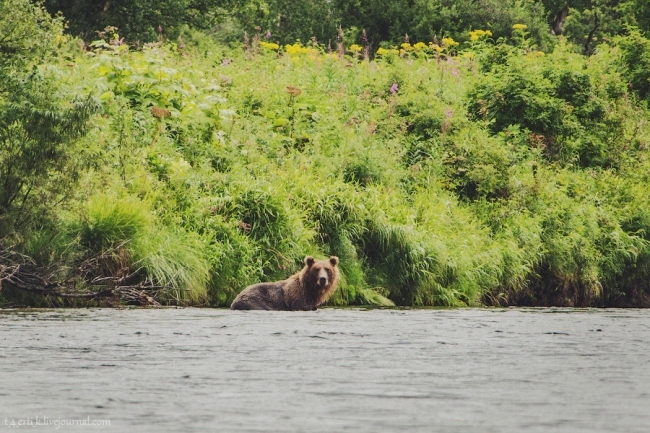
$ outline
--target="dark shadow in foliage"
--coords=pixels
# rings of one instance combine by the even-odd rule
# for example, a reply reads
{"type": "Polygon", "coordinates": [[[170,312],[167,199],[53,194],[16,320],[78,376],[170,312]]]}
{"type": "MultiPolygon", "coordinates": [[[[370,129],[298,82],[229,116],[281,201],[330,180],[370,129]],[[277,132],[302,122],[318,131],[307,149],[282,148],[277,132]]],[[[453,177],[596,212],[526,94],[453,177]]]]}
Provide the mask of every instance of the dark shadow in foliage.
{"type": "Polygon", "coordinates": [[[345,166],[343,173],[343,182],[355,184],[361,187],[366,187],[372,184],[378,184],[381,180],[381,176],[379,170],[367,156],[350,162],[345,166]]]}
{"type": "Polygon", "coordinates": [[[207,0],[108,0],[104,1],[90,0],[45,0],[45,6],[52,15],[61,12],[68,22],[68,32],[87,41],[98,39],[96,32],[110,26],[117,27],[119,34],[125,38],[127,42],[133,43],[138,42],[143,43],[156,41],[161,37],[167,39],[176,40],[183,25],[188,25],[195,28],[206,29],[215,23],[219,8],[207,0]]]}

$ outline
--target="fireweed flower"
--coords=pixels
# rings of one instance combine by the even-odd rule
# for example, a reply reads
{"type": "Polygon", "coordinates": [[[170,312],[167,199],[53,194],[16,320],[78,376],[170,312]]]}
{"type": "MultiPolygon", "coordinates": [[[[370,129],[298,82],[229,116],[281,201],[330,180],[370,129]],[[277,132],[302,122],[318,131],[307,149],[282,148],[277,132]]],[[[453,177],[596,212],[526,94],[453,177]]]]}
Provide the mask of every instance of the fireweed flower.
{"type": "Polygon", "coordinates": [[[363,56],[364,60],[369,61],[369,51],[370,47],[369,47],[367,35],[365,29],[364,29],[362,34],[363,48],[363,56]]]}
{"type": "Polygon", "coordinates": [[[265,37],[268,41],[271,37],[271,32],[269,31],[268,30],[265,36],[265,37]]]}
{"type": "Polygon", "coordinates": [[[451,119],[452,117],[452,113],[451,109],[448,108],[446,111],[446,115],[448,119],[451,119]]]}
{"type": "Polygon", "coordinates": [[[397,93],[398,89],[398,86],[396,82],[394,82],[391,87],[390,89],[390,93],[393,94],[397,93]]]}

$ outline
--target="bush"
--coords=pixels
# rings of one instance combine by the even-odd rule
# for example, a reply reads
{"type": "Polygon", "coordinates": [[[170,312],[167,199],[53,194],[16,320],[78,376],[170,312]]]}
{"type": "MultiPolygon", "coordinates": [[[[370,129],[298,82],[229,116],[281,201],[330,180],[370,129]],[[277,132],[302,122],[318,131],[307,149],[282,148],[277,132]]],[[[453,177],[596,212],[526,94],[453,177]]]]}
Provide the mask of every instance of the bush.
{"type": "Polygon", "coordinates": [[[621,49],[622,60],[626,70],[626,76],[629,81],[630,88],[642,99],[650,102],[650,39],[644,38],[638,30],[632,30],[629,35],[618,39],[618,44],[621,49]]]}
{"type": "Polygon", "coordinates": [[[570,55],[559,50],[551,56],[530,53],[523,58],[512,53],[504,65],[495,65],[490,73],[469,91],[468,111],[473,118],[489,122],[492,133],[498,133],[514,126],[530,132],[530,145],[542,150],[549,161],[559,161],[587,167],[611,165],[622,133],[621,119],[607,113],[607,103],[592,83],[594,79],[587,73],[574,71],[570,66],[563,70],[559,65],[570,60],[570,55]]]}
{"type": "Polygon", "coordinates": [[[39,4],[21,0],[11,0],[0,3],[0,32],[3,36],[0,46],[0,144],[0,244],[6,237],[8,243],[20,242],[25,233],[37,227],[49,224],[53,219],[54,208],[74,184],[78,174],[75,158],[78,140],[89,130],[88,120],[98,107],[96,100],[76,90],[63,78],[65,74],[62,68],[55,66],[39,66],[47,52],[51,52],[62,37],[62,25],[60,19],[52,19],[39,4]]]}

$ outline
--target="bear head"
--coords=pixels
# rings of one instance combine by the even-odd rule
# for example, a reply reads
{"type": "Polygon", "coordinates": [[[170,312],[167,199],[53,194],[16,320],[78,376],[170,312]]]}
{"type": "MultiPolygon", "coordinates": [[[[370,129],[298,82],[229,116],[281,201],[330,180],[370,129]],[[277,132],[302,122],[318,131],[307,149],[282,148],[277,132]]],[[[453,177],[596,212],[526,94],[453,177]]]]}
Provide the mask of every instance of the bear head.
{"type": "Polygon", "coordinates": [[[339,275],[338,274],[338,257],[332,256],[327,260],[316,260],[310,256],[306,256],[304,260],[305,266],[302,271],[304,284],[307,289],[323,293],[326,292],[332,292],[335,290],[339,275]]]}

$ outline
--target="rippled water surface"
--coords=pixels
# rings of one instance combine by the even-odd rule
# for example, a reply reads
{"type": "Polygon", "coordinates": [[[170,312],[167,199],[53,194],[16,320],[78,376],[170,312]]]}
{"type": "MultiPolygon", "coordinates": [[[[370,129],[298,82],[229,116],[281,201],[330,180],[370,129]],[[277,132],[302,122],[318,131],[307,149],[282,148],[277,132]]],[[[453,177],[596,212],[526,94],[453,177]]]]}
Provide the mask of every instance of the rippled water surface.
{"type": "MultiPolygon", "coordinates": [[[[7,429],[7,422],[39,418],[110,420],[110,427],[60,427],[58,431],[172,432],[233,431],[358,432],[650,432],[650,311],[638,310],[353,310],[323,309],[316,312],[236,312],[209,309],[99,310],[0,311],[0,430],[7,429]]],[[[55,430],[54,426],[15,429],[15,431],[55,430]]]]}

